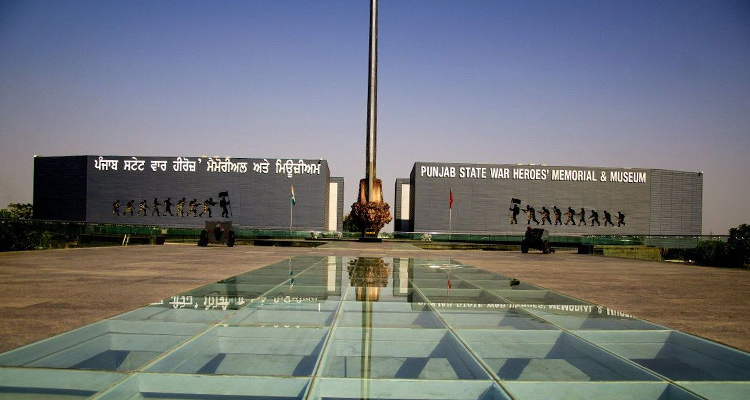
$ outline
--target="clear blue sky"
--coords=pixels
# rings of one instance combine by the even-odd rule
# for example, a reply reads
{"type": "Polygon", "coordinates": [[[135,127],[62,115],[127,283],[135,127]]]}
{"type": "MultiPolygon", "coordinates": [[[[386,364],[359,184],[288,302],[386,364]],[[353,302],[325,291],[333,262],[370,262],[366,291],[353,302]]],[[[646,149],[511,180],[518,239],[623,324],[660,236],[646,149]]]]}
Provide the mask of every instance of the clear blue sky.
{"type": "MultiPolygon", "coordinates": [[[[407,177],[414,161],[633,167],[704,171],[704,233],[725,234],[729,228],[750,221],[750,6],[747,1],[572,1],[380,0],[378,174],[384,181],[387,201],[393,204],[394,178],[407,177]]],[[[335,176],[345,176],[347,205],[355,201],[357,180],[364,176],[369,0],[116,1],[0,0],[0,206],[32,200],[33,157],[81,154],[326,158],[335,176]]]]}

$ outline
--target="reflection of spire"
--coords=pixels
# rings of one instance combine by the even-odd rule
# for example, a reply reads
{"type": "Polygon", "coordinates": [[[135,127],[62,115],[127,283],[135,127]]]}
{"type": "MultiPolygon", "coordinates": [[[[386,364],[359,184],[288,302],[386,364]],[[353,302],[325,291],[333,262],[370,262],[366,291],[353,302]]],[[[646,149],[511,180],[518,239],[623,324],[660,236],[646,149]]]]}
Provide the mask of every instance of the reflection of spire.
{"type": "Polygon", "coordinates": [[[350,261],[347,269],[349,273],[351,285],[357,287],[387,287],[390,273],[390,268],[386,262],[381,258],[373,258],[361,257],[350,261]]]}
{"type": "Polygon", "coordinates": [[[349,273],[350,282],[351,286],[355,287],[357,300],[362,301],[379,301],[380,287],[387,287],[388,283],[388,279],[391,272],[390,268],[386,262],[381,258],[373,258],[361,257],[350,261],[347,269],[349,273]]]}

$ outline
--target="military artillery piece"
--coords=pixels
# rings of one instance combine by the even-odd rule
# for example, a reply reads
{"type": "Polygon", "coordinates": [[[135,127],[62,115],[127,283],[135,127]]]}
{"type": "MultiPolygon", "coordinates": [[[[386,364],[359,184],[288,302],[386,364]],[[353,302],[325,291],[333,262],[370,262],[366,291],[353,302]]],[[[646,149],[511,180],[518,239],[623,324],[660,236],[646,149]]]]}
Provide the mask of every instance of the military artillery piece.
{"type": "Polygon", "coordinates": [[[527,227],[526,233],[521,243],[521,253],[528,253],[529,248],[540,250],[544,254],[554,253],[556,251],[550,247],[548,230],[544,229],[527,227]]]}
{"type": "Polygon", "coordinates": [[[231,221],[205,221],[205,229],[201,231],[198,243],[198,246],[207,247],[209,243],[214,244],[225,244],[229,247],[233,247],[236,239],[234,230],[233,229],[231,221]]]}

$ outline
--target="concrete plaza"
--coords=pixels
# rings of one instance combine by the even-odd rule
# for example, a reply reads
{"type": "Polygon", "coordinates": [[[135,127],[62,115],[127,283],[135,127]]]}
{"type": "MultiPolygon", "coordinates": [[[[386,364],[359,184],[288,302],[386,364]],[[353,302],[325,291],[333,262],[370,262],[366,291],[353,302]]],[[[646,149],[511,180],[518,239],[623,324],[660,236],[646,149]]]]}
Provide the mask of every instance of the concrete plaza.
{"type": "Polygon", "coordinates": [[[450,258],[563,293],[643,319],[725,344],[746,351],[750,348],[750,270],[712,268],[657,262],[610,258],[559,251],[555,254],[485,251],[423,250],[409,244],[396,242],[364,243],[343,241],[330,243],[314,248],[247,246],[234,247],[182,245],[112,247],[0,253],[0,290],[5,294],[0,304],[0,352],[30,343],[128,311],[188,290],[298,255],[437,258],[450,258]]]}

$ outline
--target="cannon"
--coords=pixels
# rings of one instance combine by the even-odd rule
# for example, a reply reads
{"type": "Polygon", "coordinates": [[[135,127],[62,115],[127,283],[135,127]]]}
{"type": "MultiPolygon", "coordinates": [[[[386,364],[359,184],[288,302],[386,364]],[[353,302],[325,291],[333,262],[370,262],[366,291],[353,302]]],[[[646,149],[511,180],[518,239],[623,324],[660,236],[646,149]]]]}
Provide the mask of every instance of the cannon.
{"type": "Polygon", "coordinates": [[[204,247],[209,245],[207,244],[226,244],[229,248],[234,246],[236,237],[232,225],[232,221],[205,221],[205,229],[201,231],[198,243],[198,246],[204,247]]]}
{"type": "Polygon", "coordinates": [[[554,253],[555,250],[551,248],[548,238],[549,238],[549,232],[545,229],[528,227],[525,236],[521,243],[521,253],[528,253],[529,248],[540,250],[544,254],[554,253]]]}

